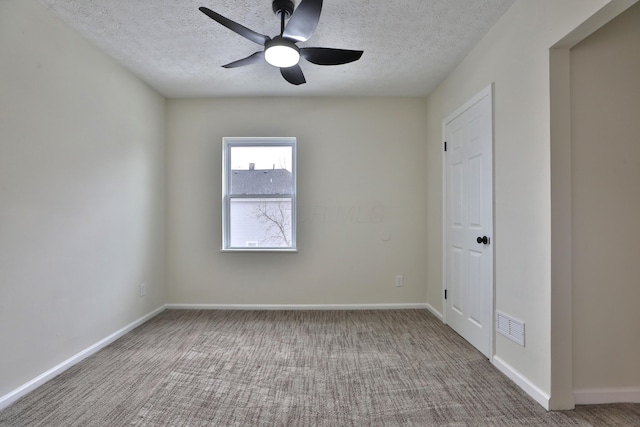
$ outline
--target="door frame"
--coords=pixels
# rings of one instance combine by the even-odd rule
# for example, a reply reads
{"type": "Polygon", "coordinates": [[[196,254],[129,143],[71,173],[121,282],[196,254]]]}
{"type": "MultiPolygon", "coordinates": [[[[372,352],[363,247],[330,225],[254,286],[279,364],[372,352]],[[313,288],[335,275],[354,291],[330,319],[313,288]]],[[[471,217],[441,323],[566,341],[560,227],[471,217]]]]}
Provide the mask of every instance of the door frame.
{"type": "Polygon", "coordinates": [[[442,124],[442,144],[443,148],[441,160],[442,164],[442,278],[441,292],[442,310],[442,319],[443,323],[447,324],[447,307],[445,297],[445,292],[447,284],[447,229],[445,217],[447,219],[447,177],[446,152],[444,148],[445,143],[446,125],[484,98],[489,97],[491,108],[491,123],[490,127],[492,172],[491,173],[491,186],[492,224],[493,232],[491,245],[488,246],[492,252],[493,260],[490,293],[491,328],[489,348],[490,349],[489,360],[492,362],[496,352],[495,345],[495,336],[496,332],[495,325],[495,278],[496,264],[495,237],[496,233],[495,214],[495,199],[494,195],[495,191],[494,154],[495,150],[494,131],[494,83],[492,82],[471,98],[443,119],[442,124]]]}

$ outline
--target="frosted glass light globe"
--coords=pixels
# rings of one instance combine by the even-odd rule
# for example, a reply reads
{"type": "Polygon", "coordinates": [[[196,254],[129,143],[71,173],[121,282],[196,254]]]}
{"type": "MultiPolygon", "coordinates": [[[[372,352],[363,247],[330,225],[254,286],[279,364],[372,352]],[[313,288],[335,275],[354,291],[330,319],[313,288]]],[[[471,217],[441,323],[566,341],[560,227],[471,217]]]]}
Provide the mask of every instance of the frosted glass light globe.
{"type": "Polygon", "coordinates": [[[299,62],[300,56],[299,50],[295,44],[279,37],[276,37],[267,43],[265,51],[265,60],[271,65],[281,68],[287,68],[295,65],[299,62]]]}

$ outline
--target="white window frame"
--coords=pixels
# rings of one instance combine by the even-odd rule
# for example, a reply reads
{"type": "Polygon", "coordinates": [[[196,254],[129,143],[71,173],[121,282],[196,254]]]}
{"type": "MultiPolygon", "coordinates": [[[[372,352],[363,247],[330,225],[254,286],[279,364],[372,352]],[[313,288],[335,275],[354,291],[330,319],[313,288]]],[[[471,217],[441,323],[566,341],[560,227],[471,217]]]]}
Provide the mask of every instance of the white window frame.
{"type": "Polygon", "coordinates": [[[297,141],[295,137],[223,137],[222,147],[222,252],[297,252],[296,228],[297,168],[296,155],[297,141]],[[278,199],[286,198],[291,200],[291,245],[287,247],[253,246],[234,247],[230,245],[231,241],[230,228],[230,208],[232,199],[244,199],[254,198],[267,199],[271,198],[278,199]],[[251,194],[231,195],[231,175],[232,171],[231,158],[231,148],[236,147],[251,147],[268,147],[287,146],[292,148],[291,164],[292,186],[292,194],[265,194],[255,195],[251,194]]]}

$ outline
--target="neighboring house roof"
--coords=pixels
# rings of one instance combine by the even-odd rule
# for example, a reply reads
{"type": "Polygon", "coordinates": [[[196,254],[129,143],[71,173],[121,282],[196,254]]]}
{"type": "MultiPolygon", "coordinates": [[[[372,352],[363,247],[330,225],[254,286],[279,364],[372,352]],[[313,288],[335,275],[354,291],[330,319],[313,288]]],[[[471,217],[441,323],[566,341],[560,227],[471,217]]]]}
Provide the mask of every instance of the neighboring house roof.
{"type": "Polygon", "coordinates": [[[249,170],[232,170],[231,181],[231,194],[292,194],[292,176],[291,172],[285,169],[251,169],[249,170]]]}

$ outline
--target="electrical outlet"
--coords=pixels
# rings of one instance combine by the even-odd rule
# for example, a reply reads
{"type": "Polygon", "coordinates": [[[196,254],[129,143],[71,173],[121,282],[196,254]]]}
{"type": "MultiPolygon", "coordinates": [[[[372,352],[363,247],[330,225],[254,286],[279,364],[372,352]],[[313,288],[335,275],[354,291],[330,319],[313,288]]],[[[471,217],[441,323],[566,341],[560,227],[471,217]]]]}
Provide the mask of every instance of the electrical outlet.
{"type": "Polygon", "coordinates": [[[140,297],[144,297],[146,293],[146,285],[145,283],[141,283],[139,286],[139,295],[140,297]]]}
{"type": "Polygon", "coordinates": [[[397,275],[395,281],[396,288],[397,287],[402,287],[403,285],[403,276],[401,275],[397,275]]]}

